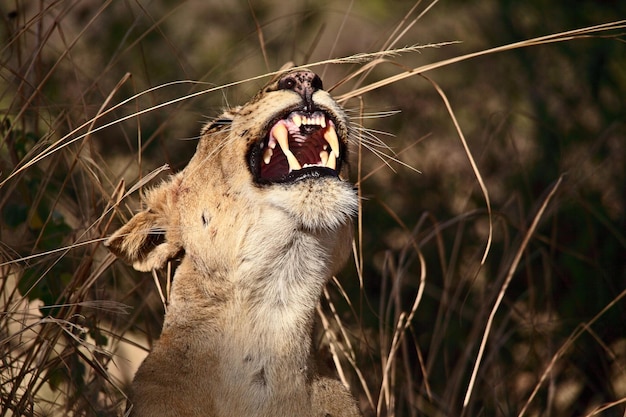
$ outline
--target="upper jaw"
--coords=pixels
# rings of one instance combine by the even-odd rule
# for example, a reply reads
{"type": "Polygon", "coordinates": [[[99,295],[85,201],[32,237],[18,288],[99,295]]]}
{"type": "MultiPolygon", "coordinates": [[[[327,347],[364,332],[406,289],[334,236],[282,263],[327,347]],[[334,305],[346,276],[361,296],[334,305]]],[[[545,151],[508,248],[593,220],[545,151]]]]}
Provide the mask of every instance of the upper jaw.
{"type": "Polygon", "coordinates": [[[315,108],[310,111],[301,107],[287,109],[274,119],[268,123],[268,127],[259,140],[253,144],[248,156],[248,163],[255,181],[260,184],[283,183],[288,183],[310,178],[318,178],[328,176],[338,177],[346,156],[345,135],[345,123],[334,115],[332,111],[327,111],[320,108],[315,108]]]}

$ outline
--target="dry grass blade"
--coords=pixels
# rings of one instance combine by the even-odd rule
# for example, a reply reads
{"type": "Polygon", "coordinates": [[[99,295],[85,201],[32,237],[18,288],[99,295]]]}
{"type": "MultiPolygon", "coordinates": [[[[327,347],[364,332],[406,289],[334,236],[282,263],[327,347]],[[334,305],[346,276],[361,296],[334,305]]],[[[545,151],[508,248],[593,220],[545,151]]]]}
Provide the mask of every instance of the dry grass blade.
{"type": "MultiPolygon", "coordinates": [[[[626,19],[613,22],[549,35],[505,45],[480,51],[421,66],[367,85],[344,94],[338,97],[338,101],[343,102],[366,93],[400,81],[404,79],[453,64],[475,58],[492,54],[540,45],[558,42],[562,42],[586,38],[593,35],[604,32],[613,31],[626,28],[626,19]]],[[[622,35],[620,34],[614,36],[617,37],[622,35]]]]}
{"type": "MultiPolygon", "coordinates": [[[[537,395],[541,387],[548,378],[557,363],[572,346],[575,341],[591,326],[612,308],[616,306],[622,299],[626,298],[626,288],[590,320],[589,321],[578,326],[567,339],[552,358],[550,362],[542,374],[524,405],[519,412],[518,417],[523,417],[526,413],[530,405],[537,395]]],[[[609,408],[622,403],[622,401],[619,401],[611,404],[609,408]]],[[[600,407],[592,412],[597,414],[604,407],[600,407]]]]}
{"type": "Polygon", "coordinates": [[[470,150],[461,128],[448,100],[446,95],[437,83],[423,75],[421,75],[425,78],[432,84],[444,102],[450,116],[453,122],[462,144],[466,155],[471,165],[473,173],[475,175],[484,197],[487,209],[489,230],[486,246],[481,259],[481,267],[485,263],[492,243],[493,235],[493,224],[491,204],[488,191],[478,167],[470,150]]]}
{"type": "Polygon", "coordinates": [[[588,414],[584,417],[590,417],[600,415],[601,413],[610,409],[618,406],[618,405],[626,403],[626,398],[623,398],[623,399],[599,406],[599,407],[588,414]]]}
{"type": "Polygon", "coordinates": [[[415,241],[412,241],[412,246],[419,259],[421,273],[420,273],[418,290],[412,305],[408,313],[402,312],[398,318],[394,332],[392,342],[385,360],[385,366],[383,370],[383,376],[380,395],[378,402],[377,413],[380,417],[383,413],[382,405],[385,404],[387,409],[387,415],[393,415],[394,406],[391,400],[392,376],[392,371],[396,364],[396,356],[400,348],[406,333],[412,323],[417,310],[422,299],[426,283],[426,262],[415,241]]]}
{"type": "Polygon", "coordinates": [[[620,417],[626,414],[624,249],[625,118],[624,41],[626,5],[589,2],[578,8],[543,2],[487,2],[445,4],[437,0],[397,3],[344,1],[327,8],[312,4],[269,2],[240,5],[223,2],[133,2],[57,0],[52,2],[7,2],[1,5],[0,90],[0,351],[0,416],[121,416],[128,383],[160,331],[171,288],[175,264],[156,274],[139,274],[117,261],[101,244],[118,225],[143,208],[141,191],[162,176],[181,169],[193,152],[201,125],[232,104],[242,104],[269,78],[299,63],[323,76],[324,86],[345,106],[351,123],[349,152],[359,202],[353,245],[354,263],[325,290],[318,311],[327,345],[341,381],[352,388],[366,417],[391,416],[574,415],[620,417]],[[425,80],[412,78],[433,70],[425,80]]]}
{"type": "Polygon", "coordinates": [[[107,238],[101,238],[99,239],[93,239],[88,241],[82,242],[75,242],[68,246],[61,247],[44,252],[22,257],[13,260],[5,261],[0,263],[0,267],[9,266],[15,264],[28,262],[38,258],[42,258],[46,257],[60,253],[66,253],[73,249],[88,246],[93,246],[94,244],[104,242],[107,238]]]}
{"type": "Polygon", "coordinates": [[[485,328],[468,386],[464,399],[463,405],[464,409],[469,403],[473,390],[477,374],[482,362],[487,340],[490,334],[495,316],[503,299],[507,289],[516,271],[528,244],[533,236],[551,200],[554,196],[563,180],[561,176],[549,191],[538,210],[526,232],[519,247],[516,251],[513,259],[507,273],[503,284],[499,291],[496,301],[490,312],[485,328]]]}

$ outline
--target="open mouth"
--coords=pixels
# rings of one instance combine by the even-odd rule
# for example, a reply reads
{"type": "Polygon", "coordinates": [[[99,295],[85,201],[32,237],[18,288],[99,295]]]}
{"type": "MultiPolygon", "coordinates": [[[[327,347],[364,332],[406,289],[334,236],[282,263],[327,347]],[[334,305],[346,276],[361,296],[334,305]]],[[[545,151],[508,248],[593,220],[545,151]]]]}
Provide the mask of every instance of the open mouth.
{"type": "Polygon", "coordinates": [[[341,166],[343,155],[343,147],[335,129],[335,124],[325,112],[317,110],[313,112],[301,111],[293,111],[272,125],[264,139],[254,147],[249,156],[250,167],[258,182],[263,183],[289,182],[306,178],[328,176],[338,176],[341,166]]]}

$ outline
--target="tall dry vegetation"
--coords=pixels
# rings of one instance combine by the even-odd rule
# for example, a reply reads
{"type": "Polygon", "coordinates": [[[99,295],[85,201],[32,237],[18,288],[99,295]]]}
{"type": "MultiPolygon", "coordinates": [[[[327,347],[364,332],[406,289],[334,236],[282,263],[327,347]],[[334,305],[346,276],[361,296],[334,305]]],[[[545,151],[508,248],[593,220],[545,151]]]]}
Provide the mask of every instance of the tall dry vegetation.
{"type": "Polygon", "coordinates": [[[364,128],[363,147],[353,151],[353,173],[363,199],[355,244],[355,260],[329,289],[319,309],[324,329],[319,338],[360,401],[366,415],[431,416],[519,416],[624,415],[626,408],[626,239],[625,234],[626,108],[626,47],[623,36],[625,4],[579,1],[575,8],[566,3],[492,1],[421,3],[379,1],[313,3],[231,2],[50,1],[2,4],[0,152],[0,415],[116,415],[133,372],[159,331],[169,275],[141,275],[118,263],[101,246],[103,238],[140,206],[141,190],[170,165],[174,170],[183,166],[193,152],[199,127],[225,105],[241,103],[264,82],[260,76],[290,60],[303,64],[414,45],[429,46],[313,67],[364,128]],[[371,133],[382,139],[390,149],[367,147],[371,133]],[[614,24],[569,34],[563,31],[610,22],[614,24]],[[553,32],[558,36],[530,41],[553,32]]]}

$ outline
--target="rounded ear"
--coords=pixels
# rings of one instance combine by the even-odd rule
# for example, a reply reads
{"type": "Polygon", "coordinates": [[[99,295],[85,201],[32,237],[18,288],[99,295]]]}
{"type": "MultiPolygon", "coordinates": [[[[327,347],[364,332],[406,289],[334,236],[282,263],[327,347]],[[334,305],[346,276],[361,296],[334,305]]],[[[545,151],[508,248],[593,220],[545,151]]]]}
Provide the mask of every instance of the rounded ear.
{"type": "Polygon", "coordinates": [[[168,260],[176,258],[183,249],[179,246],[166,241],[166,230],[158,226],[158,220],[156,214],[147,210],[136,215],[126,224],[114,233],[104,244],[111,252],[133,266],[137,270],[146,272],[155,269],[163,268],[168,260]]]}
{"type": "Polygon", "coordinates": [[[172,211],[174,207],[173,200],[175,195],[174,188],[177,184],[176,178],[174,180],[163,184],[150,192],[147,197],[149,209],[137,214],[127,223],[109,237],[104,244],[111,252],[133,266],[136,270],[145,272],[165,267],[167,261],[180,257],[183,250],[177,231],[178,224],[173,220],[177,218],[172,211]]]}

